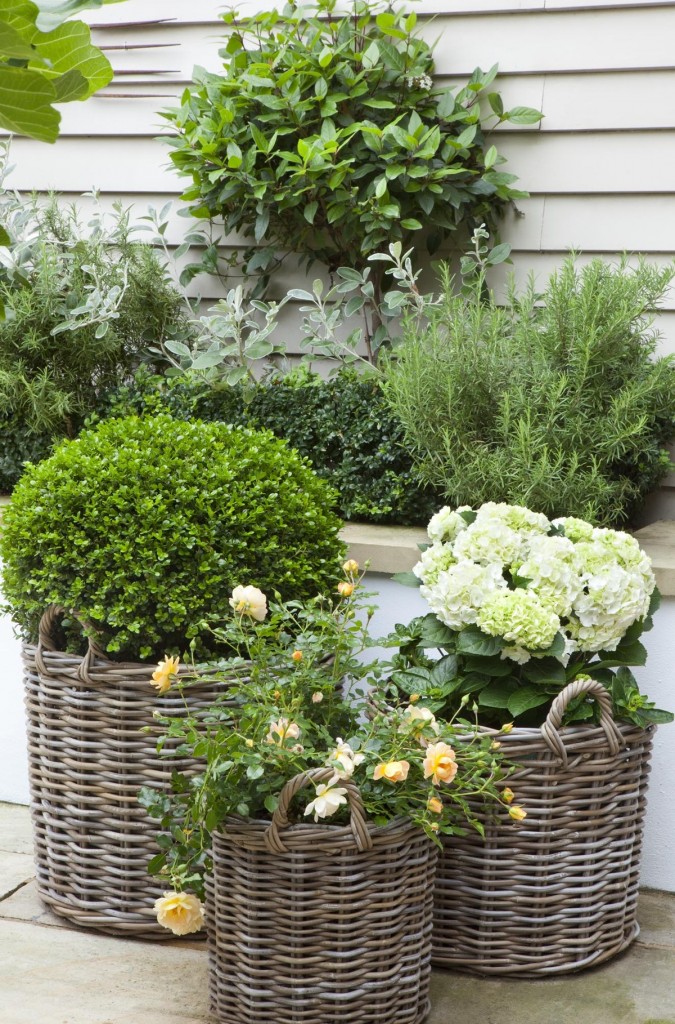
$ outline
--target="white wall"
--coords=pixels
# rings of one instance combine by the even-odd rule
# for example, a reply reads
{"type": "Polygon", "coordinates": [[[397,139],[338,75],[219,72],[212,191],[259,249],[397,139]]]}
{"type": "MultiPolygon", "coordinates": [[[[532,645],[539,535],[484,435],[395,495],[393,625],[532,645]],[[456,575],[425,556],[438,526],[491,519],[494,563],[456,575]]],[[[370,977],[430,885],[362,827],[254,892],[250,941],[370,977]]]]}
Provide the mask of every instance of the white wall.
{"type": "MultiPolygon", "coordinates": [[[[673,793],[675,789],[675,724],[657,729],[649,794],[642,875],[642,885],[675,892],[675,816],[673,812],[673,793]]],[[[9,621],[5,618],[0,621],[0,650],[5,668],[3,718],[0,724],[0,800],[22,803],[29,801],[25,749],[22,684],[18,642],[13,638],[9,621]]],[[[648,665],[636,673],[643,690],[664,709],[675,709],[675,687],[672,681],[672,637],[675,632],[675,598],[666,598],[655,619],[655,629],[643,638],[649,651],[648,665]]],[[[428,610],[418,591],[398,585],[385,576],[370,574],[366,580],[366,588],[375,592],[379,609],[373,620],[371,633],[374,637],[386,635],[399,622],[405,622],[428,610]]]]}

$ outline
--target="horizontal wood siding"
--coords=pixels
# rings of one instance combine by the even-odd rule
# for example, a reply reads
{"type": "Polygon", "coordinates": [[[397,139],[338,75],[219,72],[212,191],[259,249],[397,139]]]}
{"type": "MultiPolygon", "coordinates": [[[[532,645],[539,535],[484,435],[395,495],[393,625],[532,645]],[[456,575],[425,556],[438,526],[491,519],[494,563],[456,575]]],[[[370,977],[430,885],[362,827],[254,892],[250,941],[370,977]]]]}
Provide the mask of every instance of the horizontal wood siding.
{"type": "MultiPolygon", "coordinates": [[[[675,255],[675,0],[421,0],[415,6],[429,40],[438,39],[436,58],[439,81],[456,85],[477,66],[500,65],[498,84],[508,105],[522,104],[541,108],[546,116],[540,126],[503,128],[492,137],[531,196],[504,220],[502,236],[513,244],[514,274],[523,282],[531,271],[541,286],[570,247],[582,251],[582,261],[597,255],[612,259],[620,252],[641,253],[663,266],[675,255]]],[[[12,146],[13,184],[19,189],[60,190],[73,200],[82,192],[98,188],[104,208],[119,198],[142,215],[148,206],[173,200],[168,237],[171,247],[178,246],[189,222],[178,215],[181,180],[173,172],[161,137],[170,130],[158,112],[176,102],[197,64],[216,70],[225,29],[217,16],[226,5],[212,0],[137,0],[108,6],[89,15],[96,41],[106,49],[117,72],[113,84],[85,104],[64,107],[62,138],[52,147],[17,138],[12,146]]],[[[671,294],[658,318],[661,351],[675,353],[675,296],[671,294]]],[[[221,283],[203,277],[193,284],[207,307],[223,293],[221,283]]],[[[278,291],[306,280],[291,257],[277,283],[278,291]]],[[[675,512],[675,477],[658,500],[659,514],[675,512]]],[[[290,347],[300,314],[289,303],[284,323],[290,347]]],[[[244,13],[263,8],[265,0],[246,0],[238,9],[244,13]]],[[[492,283],[500,291],[505,274],[502,267],[492,283]]],[[[229,238],[228,247],[245,244],[242,238],[229,238]]]]}

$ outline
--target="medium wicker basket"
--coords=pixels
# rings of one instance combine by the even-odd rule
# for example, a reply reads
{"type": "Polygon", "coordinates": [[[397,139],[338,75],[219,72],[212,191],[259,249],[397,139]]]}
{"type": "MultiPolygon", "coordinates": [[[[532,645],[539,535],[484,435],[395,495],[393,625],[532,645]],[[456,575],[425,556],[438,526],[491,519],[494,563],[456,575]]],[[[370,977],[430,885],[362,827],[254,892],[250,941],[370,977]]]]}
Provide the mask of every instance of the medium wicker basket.
{"type": "Polygon", "coordinates": [[[171,937],[168,931],[157,924],[152,904],[165,888],[147,874],[148,860],[159,851],[154,841],[157,828],[137,801],[142,785],[168,789],[172,771],[194,771],[197,762],[181,757],[160,758],[155,747],[159,728],[152,715],[157,710],[168,716],[184,714],[186,701],[192,713],[209,706],[222,691],[224,683],[206,680],[188,688],[184,693],[158,696],[150,684],[152,664],[110,662],[92,643],[84,658],[53,649],[52,630],[63,609],[51,606],[41,619],[38,645],[24,645],[23,655],[27,716],[29,770],[38,891],[42,900],[57,914],[77,924],[120,935],[160,938],[171,937]]]}
{"type": "Polygon", "coordinates": [[[401,818],[382,828],[367,825],[359,792],[351,782],[340,782],[347,790],[352,815],[348,826],[301,823],[287,827],[290,801],[303,786],[332,778],[333,769],[317,769],[298,776],[285,785],[272,821],[229,820],[224,831],[213,836],[213,873],[207,884],[207,927],[209,940],[211,1009],[222,1024],[402,1024],[422,1022],[428,1013],[434,876],[438,850],[419,829],[401,818]]]}
{"type": "Polygon", "coordinates": [[[528,816],[518,827],[503,813],[497,820],[478,810],[485,827],[484,841],[478,834],[447,838],[439,861],[435,897],[433,962],[437,965],[485,975],[538,976],[569,972],[596,965],[624,950],[637,936],[636,910],[645,798],[654,730],[614,723],[610,696],[602,684],[590,680],[571,683],[558,695],[541,730],[519,728],[499,737],[505,756],[519,766],[507,781],[528,816]],[[560,727],[567,703],[585,691],[595,697],[601,708],[600,726],[560,727]]]}

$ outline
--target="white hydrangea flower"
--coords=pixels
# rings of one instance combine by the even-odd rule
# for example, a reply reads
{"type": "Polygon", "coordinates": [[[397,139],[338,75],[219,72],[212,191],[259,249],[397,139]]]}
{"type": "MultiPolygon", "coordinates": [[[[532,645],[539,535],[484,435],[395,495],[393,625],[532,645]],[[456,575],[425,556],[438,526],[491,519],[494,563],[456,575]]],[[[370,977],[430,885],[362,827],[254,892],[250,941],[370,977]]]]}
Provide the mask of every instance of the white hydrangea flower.
{"type": "Polygon", "coordinates": [[[509,566],[522,560],[525,556],[528,539],[533,534],[546,535],[550,525],[546,517],[520,506],[490,502],[481,506],[473,523],[459,535],[454,545],[455,556],[459,559],[469,559],[485,565],[496,562],[503,566],[509,566]]]}
{"type": "Polygon", "coordinates": [[[467,523],[460,513],[472,510],[471,506],[465,505],[453,510],[446,506],[439,510],[430,520],[427,529],[428,536],[432,542],[440,542],[444,543],[453,542],[461,531],[467,528],[467,523]]]}
{"type": "Polygon", "coordinates": [[[437,581],[439,574],[452,566],[456,561],[453,552],[452,545],[436,541],[421,553],[420,560],[413,568],[413,572],[426,586],[433,586],[437,581]]]}
{"type": "Polygon", "coordinates": [[[553,520],[553,525],[563,529],[566,537],[573,542],[588,540],[592,538],[594,527],[589,523],[584,520],[573,517],[560,517],[553,520]]]}
{"type": "Polygon", "coordinates": [[[502,637],[511,645],[529,651],[544,650],[550,647],[561,625],[559,617],[532,592],[522,589],[494,592],[483,604],[476,617],[476,623],[482,631],[490,635],[502,637]]]}
{"type": "Polygon", "coordinates": [[[516,646],[512,646],[503,648],[500,653],[500,658],[503,660],[508,659],[514,661],[519,664],[525,664],[531,660],[532,655],[522,647],[516,646]]]}
{"type": "Polygon", "coordinates": [[[422,585],[420,592],[438,618],[452,629],[458,630],[467,625],[475,623],[477,612],[487,598],[496,590],[506,587],[506,582],[501,572],[501,567],[496,564],[483,566],[468,560],[461,560],[439,573],[433,585],[422,585]]]}
{"type": "Polygon", "coordinates": [[[525,561],[515,567],[518,575],[529,580],[527,589],[532,591],[560,617],[567,617],[571,612],[573,604],[582,591],[583,583],[578,568],[577,552],[573,543],[567,537],[538,535],[530,539],[525,561]]]}

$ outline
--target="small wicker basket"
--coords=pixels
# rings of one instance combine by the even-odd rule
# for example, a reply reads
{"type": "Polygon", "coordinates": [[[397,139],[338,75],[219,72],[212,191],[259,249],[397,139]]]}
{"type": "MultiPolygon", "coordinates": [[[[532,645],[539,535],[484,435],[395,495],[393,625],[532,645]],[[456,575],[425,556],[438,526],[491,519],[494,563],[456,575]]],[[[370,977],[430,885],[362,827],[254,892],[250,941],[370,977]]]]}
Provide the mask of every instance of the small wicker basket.
{"type": "Polygon", "coordinates": [[[503,813],[496,819],[476,808],[485,828],[485,840],[478,835],[446,838],[438,867],[435,898],[433,962],[437,965],[485,975],[538,976],[570,972],[601,963],[625,949],[637,937],[636,911],[645,799],[654,730],[614,722],[610,694],[600,683],[589,680],[571,683],[558,695],[541,730],[519,728],[499,737],[504,755],[519,766],[507,781],[528,816],[518,827],[503,813]],[[584,691],[594,696],[600,706],[600,725],[560,728],[566,705],[584,691]]]}
{"type": "Polygon", "coordinates": [[[407,820],[397,820],[384,827],[367,825],[359,792],[351,782],[341,782],[347,791],[352,815],[348,826],[303,823],[287,827],[290,801],[303,786],[332,778],[333,769],[317,769],[298,776],[285,785],[272,822],[229,819],[223,832],[213,836],[213,874],[207,883],[207,927],[209,940],[211,1008],[221,1024],[375,1024],[418,1024],[428,1014],[434,874],[437,848],[407,820]]]}
{"type": "Polygon", "coordinates": [[[172,935],[157,924],[152,904],[165,888],[147,874],[148,860],[159,851],[154,840],[157,828],[137,801],[142,785],[168,789],[172,771],[193,771],[198,763],[186,758],[158,756],[155,744],[160,730],[152,715],[157,709],[165,716],[184,715],[186,702],[192,713],[209,706],[223,690],[224,683],[206,680],[177,693],[158,696],[150,684],[153,665],[134,663],[112,663],[92,642],[84,658],[53,649],[52,630],[63,609],[51,605],[41,620],[38,645],[24,645],[23,656],[27,717],[29,770],[37,881],[40,897],[53,911],[75,923],[119,935],[166,938],[172,935]]]}

